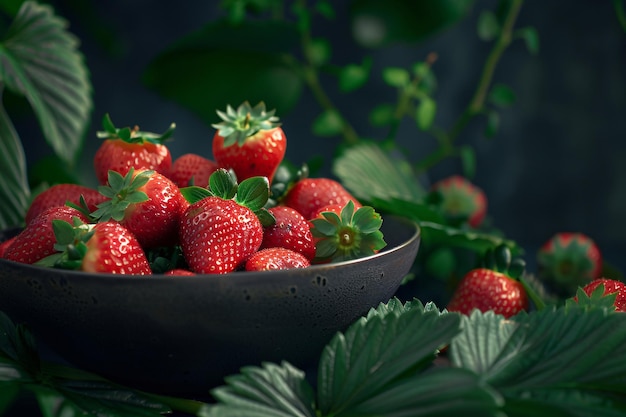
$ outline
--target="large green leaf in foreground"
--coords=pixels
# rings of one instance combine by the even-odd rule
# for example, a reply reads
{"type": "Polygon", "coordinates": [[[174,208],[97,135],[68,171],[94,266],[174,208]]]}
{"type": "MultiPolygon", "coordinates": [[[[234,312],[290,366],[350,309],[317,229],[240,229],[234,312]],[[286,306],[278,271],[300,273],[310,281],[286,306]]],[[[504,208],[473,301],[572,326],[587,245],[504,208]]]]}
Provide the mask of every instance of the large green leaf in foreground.
{"type": "Polygon", "coordinates": [[[520,315],[509,321],[492,313],[476,312],[463,321],[464,332],[453,340],[451,348],[452,361],[454,365],[472,370],[480,374],[483,381],[497,389],[505,398],[505,410],[508,416],[614,416],[625,415],[626,409],[626,314],[613,312],[600,308],[574,307],[564,308],[547,308],[538,312],[520,315]]]}
{"type": "MultiPolygon", "coordinates": [[[[35,114],[44,137],[57,156],[69,166],[73,165],[82,144],[92,108],[91,89],[88,72],[78,49],[78,40],[66,28],[67,22],[54,15],[51,7],[29,1],[24,3],[8,30],[0,41],[0,93],[6,88],[26,98],[35,114]]],[[[4,180],[0,192],[0,201],[9,201],[0,211],[0,228],[18,224],[24,213],[29,194],[26,178],[24,151],[18,135],[3,108],[0,123],[0,173],[4,180]]]]}

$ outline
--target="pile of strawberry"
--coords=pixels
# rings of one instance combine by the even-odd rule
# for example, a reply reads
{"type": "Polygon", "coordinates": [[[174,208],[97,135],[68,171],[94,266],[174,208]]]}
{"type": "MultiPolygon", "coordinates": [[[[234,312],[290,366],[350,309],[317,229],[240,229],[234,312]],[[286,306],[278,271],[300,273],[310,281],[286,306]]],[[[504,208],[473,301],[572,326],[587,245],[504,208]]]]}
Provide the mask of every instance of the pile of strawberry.
{"type": "Polygon", "coordinates": [[[229,106],[226,112],[217,111],[222,121],[216,125],[212,145],[213,161],[193,152],[173,159],[165,142],[174,133],[174,124],[163,134],[144,132],[136,128],[116,128],[107,114],[103,121],[104,130],[97,135],[104,140],[94,156],[95,175],[101,185],[96,188],[75,184],[56,184],[37,195],[33,200],[25,217],[25,227],[19,234],[0,244],[0,257],[22,263],[100,273],[143,275],[162,273],[170,275],[223,274],[241,270],[251,271],[308,267],[314,264],[352,259],[376,253],[386,245],[381,230],[382,218],[372,207],[364,206],[338,182],[330,178],[297,177],[279,197],[271,194],[272,181],[285,156],[286,137],[277,117],[261,103],[253,107],[246,102],[235,109],[229,106]]]}

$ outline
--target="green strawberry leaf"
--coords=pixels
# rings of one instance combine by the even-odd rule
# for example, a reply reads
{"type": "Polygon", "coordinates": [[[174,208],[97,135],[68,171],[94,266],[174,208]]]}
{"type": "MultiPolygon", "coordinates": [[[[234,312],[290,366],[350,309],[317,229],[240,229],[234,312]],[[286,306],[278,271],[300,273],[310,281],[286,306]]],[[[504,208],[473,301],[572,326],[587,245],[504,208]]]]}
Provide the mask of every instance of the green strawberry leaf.
{"type": "Polygon", "coordinates": [[[502,417],[500,410],[502,399],[498,392],[492,388],[483,384],[475,373],[465,369],[451,368],[432,368],[424,372],[412,374],[351,408],[340,415],[359,417],[392,416],[431,417],[444,417],[464,415],[471,416],[495,416],[502,417]]]}
{"type": "Polygon", "coordinates": [[[225,378],[227,385],[215,389],[211,391],[212,396],[220,402],[218,404],[206,406],[197,414],[201,417],[316,417],[313,389],[307,381],[304,373],[287,362],[283,362],[279,365],[265,362],[261,367],[248,366],[241,369],[241,374],[230,376],[225,378]]]}
{"type": "Polygon", "coordinates": [[[215,109],[222,109],[232,103],[242,103],[247,100],[253,103],[264,101],[271,108],[275,108],[278,114],[285,114],[298,102],[304,82],[283,53],[298,47],[299,36],[294,25],[279,21],[263,22],[246,20],[236,24],[221,20],[210,23],[170,45],[149,64],[142,77],[143,83],[167,99],[173,100],[192,111],[208,124],[215,123],[215,109]]]}
{"type": "Polygon", "coordinates": [[[427,309],[417,300],[407,304],[401,308],[398,301],[394,300],[391,307],[382,305],[351,325],[345,333],[338,332],[325,348],[320,359],[318,378],[318,388],[319,408],[323,415],[333,415],[344,411],[349,415],[364,415],[348,412],[375,396],[383,400],[387,392],[409,375],[413,375],[429,367],[434,359],[438,350],[460,331],[460,319],[458,314],[442,314],[431,307],[427,309]]]}
{"type": "Polygon", "coordinates": [[[180,188],[181,193],[186,200],[191,204],[193,204],[207,197],[213,196],[213,193],[207,189],[203,187],[197,186],[190,186],[186,187],[180,188]]]}
{"type": "Polygon", "coordinates": [[[234,198],[238,190],[238,185],[233,173],[232,174],[224,168],[220,168],[213,172],[209,178],[209,189],[212,195],[225,199],[230,199],[234,198]]]}
{"type": "Polygon", "coordinates": [[[56,154],[69,165],[73,166],[82,145],[92,109],[92,92],[88,71],[78,47],[79,40],[66,30],[67,22],[54,14],[52,7],[32,1],[25,1],[4,37],[0,42],[1,85],[26,98],[38,119],[43,135],[56,154]]]}
{"type": "Polygon", "coordinates": [[[363,141],[358,144],[345,148],[338,157],[334,160],[332,168],[334,173],[342,183],[357,199],[370,202],[374,199],[387,200],[394,198],[416,202],[420,201],[424,197],[425,192],[412,173],[410,165],[406,160],[398,155],[391,156],[377,144],[372,142],[363,141]]]}
{"type": "Polygon", "coordinates": [[[239,184],[235,198],[238,203],[249,208],[255,212],[261,209],[265,206],[269,199],[270,187],[269,182],[267,177],[258,176],[245,179],[239,184]]]}
{"type": "Polygon", "coordinates": [[[16,382],[4,382],[2,374],[5,369],[0,358],[0,415],[4,415],[5,413],[11,405],[17,398],[20,392],[20,384],[16,382]]]}
{"type": "Polygon", "coordinates": [[[31,193],[27,178],[26,161],[23,147],[12,123],[2,104],[2,80],[0,77],[0,202],[0,229],[4,229],[22,224],[30,201],[31,193]]]}
{"type": "Polygon", "coordinates": [[[571,305],[566,308],[546,308],[540,311],[516,316],[509,321],[490,313],[475,313],[463,321],[463,333],[453,340],[450,350],[453,365],[470,369],[480,374],[483,381],[498,389],[507,400],[511,398],[514,404],[541,408],[544,404],[564,413],[572,408],[572,404],[564,400],[576,397],[575,391],[583,398],[592,398],[598,402],[622,409],[626,408],[626,379],[626,363],[623,359],[626,354],[626,315],[601,308],[588,308],[583,305],[571,305]],[[564,390],[568,390],[573,394],[564,396],[564,390]]]}

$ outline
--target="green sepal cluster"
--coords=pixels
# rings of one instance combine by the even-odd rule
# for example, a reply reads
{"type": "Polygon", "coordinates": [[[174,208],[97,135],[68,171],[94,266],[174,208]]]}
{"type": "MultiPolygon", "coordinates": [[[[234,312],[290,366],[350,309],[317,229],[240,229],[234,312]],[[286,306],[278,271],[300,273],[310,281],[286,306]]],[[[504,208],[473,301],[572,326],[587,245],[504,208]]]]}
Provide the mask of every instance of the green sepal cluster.
{"type": "Polygon", "coordinates": [[[94,234],[93,225],[84,223],[79,218],[73,217],[72,223],[58,219],[52,220],[52,226],[56,241],[54,248],[57,252],[42,259],[35,263],[35,265],[47,267],[76,270],[80,269],[81,266],[88,249],[86,244],[94,234]]]}
{"type": "Polygon", "coordinates": [[[261,101],[256,106],[252,107],[247,100],[236,109],[228,105],[225,112],[218,110],[216,112],[222,121],[212,125],[224,139],[224,146],[227,147],[236,144],[240,146],[250,137],[262,130],[268,130],[280,126],[279,119],[275,114],[275,110],[266,111],[265,103],[261,101]]]}
{"type": "Polygon", "coordinates": [[[335,262],[355,259],[373,254],[386,246],[383,234],[380,230],[383,221],[381,216],[371,206],[362,206],[355,211],[354,203],[351,199],[342,209],[339,215],[331,211],[321,213],[322,218],[316,218],[311,220],[312,225],[311,230],[313,237],[317,239],[314,263],[318,263],[330,261],[335,262]]]}
{"type": "Polygon", "coordinates": [[[100,221],[107,221],[112,219],[116,221],[122,221],[125,216],[125,210],[132,204],[144,202],[149,200],[147,194],[141,190],[151,178],[155,171],[151,170],[143,171],[136,175],[134,173],[134,168],[131,167],[128,173],[123,176],[118,172],[111,170],[108,173],[108,185],[102,185],[98,187],[98,191],[108,199],[97,205],[97,209],[91,213],[91,217],[100,221]]]}
{"type": "Polygon", "coordinates": [[[605,289],[604,284],[600,284],[588,295],[580,286],[577,290],[575,297],[572,297],[565,300],[565,307],[569,309],[574,308],[592,309],[597,308],[605,309],[610,312],[615,311],[615,302],[618,294],[616,292],[607,294],[604,293],[605,289]]]}
{"type": "Polygon", "coordinates": [[[165,132],[160,134],[151,132],[142,131],[141,132],[137,126],[131,129],[130,127],[117,128],[112,121],[109,114],[107,113],[103,116],[102,124],[104,131],[97,131],[97,137],[103,139],[115,139],[122,140],[128,143],[142,144],[143,143],[162,144],[169,140],[173,134],[176,127],[175,123],[171,123],[170,127],[165,132]]]}
{"type": "Polygon", "coordinates": [[[265,207],[269,199],[270,193],[270,185],[267,177],[257,176],[248,178],[238,183],[233,173],[223,168],[219,168],[210,176],[208,188],[196,186],[192,186],[181,188],[181,192],[185,199],[192,204],[205,198],[212,196],[221,198],[227,200],[233,200],[239,204],[252,210],[259,219],[262,225],[266,227],[275,223],[275,218],[265,207]]]}

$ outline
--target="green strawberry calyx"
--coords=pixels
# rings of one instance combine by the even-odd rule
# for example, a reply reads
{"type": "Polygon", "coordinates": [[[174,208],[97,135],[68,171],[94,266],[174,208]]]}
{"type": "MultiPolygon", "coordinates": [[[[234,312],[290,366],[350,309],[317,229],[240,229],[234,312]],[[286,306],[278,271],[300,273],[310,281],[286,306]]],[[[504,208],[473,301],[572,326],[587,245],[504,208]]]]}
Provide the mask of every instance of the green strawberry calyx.
{"type": "Polygon", "coordinates": [[[233,173],[223,168],[219,168],[209,176],[209,181],[208,188],[204,188],[199,186],[190,186],[179,189],[186,200],[192,204],[207,197],[218,197],[227,200],[233,200],[239,204],[248,208],[255,213],[264,227],[270,226],[275,223],[275,218],[266,208],[270,194],[270,186],[268,178],[263,176],[256,176],[248,178],[238,183],[233,173]]]}
{"type": "Polygon", "coordinates": [[[224,146],[227,147],[236,144],[243,145],[247,138],[253,136],[258,132],[262,130],[268,130],[280,126],[279,119],[275,114],[275,110],[266,111],[265,103],[261,101],[256,106],[252,107],[247,100],[236,109],[228,105],[225,113],[219,110],[215,111],[222,120],[218,123],[212,125],[224,139],[224,146]]]}
{"type": "Polygon", "coordinates": [[[322,212],[320,217],[311,220],[311,230],[313,237],[317,239],[314,263],[330,261],[335,262],[355,259],[373,254],[386,246],[383,234],[380,230],[383,221],[379,213],[369,206],[360,207],[355,211],[354,201],[350,200],[341,210],[340,215],[331,211],[322,212]]]}
{"type": "Polygon", "coordinates": [[[54,248],[57,252],[42,259],[35,263],[35,265],[49,267],[76,270],[80,269],[83,259],[86,254],[88,249],[86,243],[94,235],[93,224],[87,224],[83,222],[78,218],[74,216],[72,223],[58,219],[52,220],[52,226],[56,241],[54,248]]]}
{"type": "Polygon", "coordinates": [[[144,202],[149,200],[148,196],[142,189],[151,178],[155,171],[151,170],[144,170],[135,175],[135,170],[131,167],[128,173],[123,176],[119,173],[109,169],[108,176],[108,185],[102,185],[98,187],[98,191],[108,199],[97,205],[97,209],[90,214],[92,218],[99,221],[107,221],[112,219],[118,222],[124,220],[126,210],[131,204],[144,202]]]}
{"type": "Polygon", "coordinates": [[[591,243],[574,237],[565,244],[560,239],[554,238],[550,248],[540,251],[538,255],[538,261],[541,266],[541,275],[548,279],[552,279],[562,285],[582,285],[590,280],[593,276],[594,269],[595,265],[593,260],[589,257],[591,243]]]}
{"type": "Polygon", "coordinates": [[[601,283],[592,291],[588,295],[582,287],[578,287],[577,291],[575,296],[567,299],[565,303],[566,308],[581,307],[587,309],[601,308],[611,312],[616,311],[615,303],[619,292],[610,292],[605,294],[605,287],[603,283],[601,283]]]}
{"type": "Polygon", "coordinates": [[[176,123],[172,123],[168,129],[163,133],[159,134],[150,132],[140,131],[137,125],[133,128],[127,127],[121,128],[117,128],[112,121],[108,113],[103,116],[102,124],[104,131],[97,131],[97,137],[103,139],[115,139],[122,140],[128,143],[144,144],[142,143],[162,144],[171,138],[176,127],[176,123]]]}

